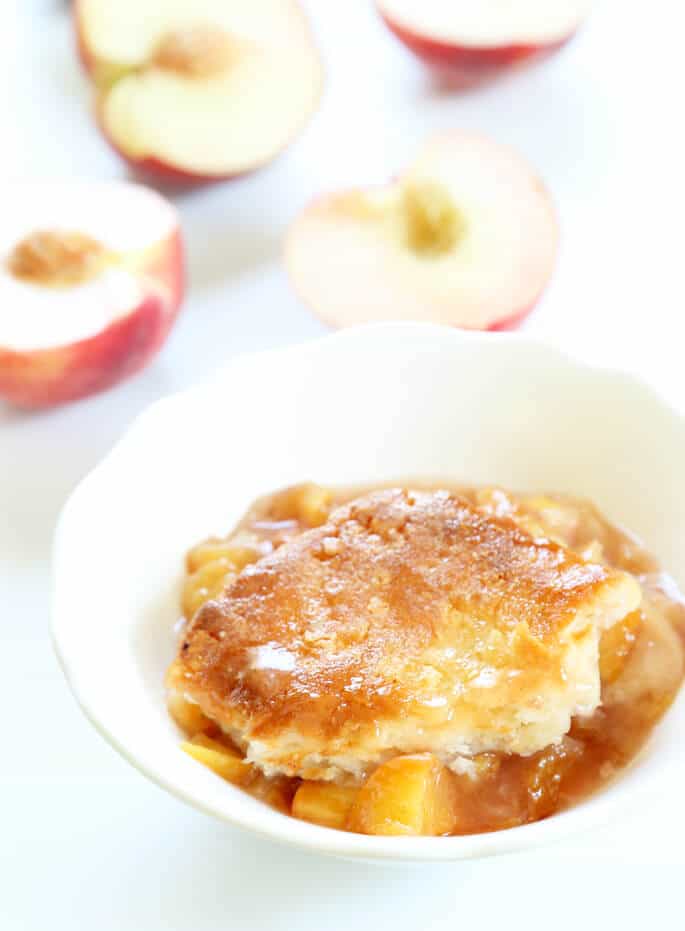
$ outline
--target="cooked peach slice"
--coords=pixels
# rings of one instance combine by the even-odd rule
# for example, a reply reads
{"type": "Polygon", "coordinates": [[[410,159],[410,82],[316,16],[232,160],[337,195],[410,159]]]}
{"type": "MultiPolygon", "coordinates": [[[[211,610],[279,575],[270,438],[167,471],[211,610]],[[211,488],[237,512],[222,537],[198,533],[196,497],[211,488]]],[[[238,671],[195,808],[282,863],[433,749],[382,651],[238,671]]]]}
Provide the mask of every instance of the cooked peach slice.
{"type": "Polygon", "coordinates": [[[181,747],[186,753],[212,770],[227,781],[242,786],[251,780],[254,774],[253,767],[242,758],[238,753],[219,741],[215,740],[204,735],[198,735],[190,741],[182,743],[181,747]]]}
{"type": "Polygon", "coordinates": [[[358,789],[352,787],[338,786],[329,783],[306,781],[300,785],[295,794],[292,805],[292,814],[298,818],[325,826],[344,830],[348,815],[358,793],[358,789]]]}
{"type": "Polygon", "coordinates": [[[615,681],[622,672],[633,649],[642,619],[641,611],[637,610],[629,614],[621,621],[613,625],[602,633],[599,649],[600,677],[603,684],[609,684],[615,681]]]}
{"type": "Polygon", "coordinates": [[[551,746],[530,758],[526,782],[527,796],[527,821],[536,821],[553,814],[558,808],[563,779],[580,758],[582,753],[582,744],[568,737],[557,744],[551,746]]]}
{"type": "Polygon", "coordinates": [[[230,562],[237,572],[241,571],[246,565],[259,559],[263,553],[257,544],[251,546],[236,540],[216,538],[210,538],[198,544],[189,551],[186,557],[186,568],[189,573],[194,573],[206,564],[214,562],[220,559],[225,559],[230,562]]]}
{"type": "Polygon", "coordinates": [[[182,599],[182,611],[187,620],[191,619],[204,603],[220,594],[224,588],[236,575],[235,567],[231,561],[223,556],[202,565],[186,579],[183,590],[182,599]]]}
{"type": "Polygon", "coordinates": [[[182,731],[191,737],[215,727],[212,721],[206,717],[197,704],[188,701],[175,691],[168,696],[167,705],[170,715],[182,731]]]}
{"type": "Polygon", "coordinates": [[[276,521],[297,520],[309,527],[319,526],[325,522],[329,513],[333,497],[332,492],[328,489],[310,482],[287,487],[272,497],[269,508],[269,517],[276,521]]]}
{"type": "Polygon", "coordinates": [[[457,797],[456,784],[452,773],[431,753],[396,756],[378,767],[361,788],[351,809],[348,824],[349,829],[361,833],[375,835],[446,835],[454,830],[457,818],[457,797]]]}

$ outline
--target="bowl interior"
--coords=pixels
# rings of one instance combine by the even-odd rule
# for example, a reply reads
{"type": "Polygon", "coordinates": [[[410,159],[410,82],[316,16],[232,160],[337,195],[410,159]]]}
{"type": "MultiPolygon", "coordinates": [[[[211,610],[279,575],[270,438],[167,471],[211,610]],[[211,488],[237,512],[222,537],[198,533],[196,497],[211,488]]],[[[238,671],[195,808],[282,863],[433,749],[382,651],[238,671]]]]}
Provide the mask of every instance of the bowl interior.
{"type": "Polygon", "coordinates": [[[419,839],[367,838],[318,828],[276,814],[191,761],[178,748],[179,735],[165,712],[163,678],[173,651],[184,550],[207,534],[226,532],[254,497],[283,485],[306,480],[340,484],[432,475],[480,483],[500,483],[513,489],[560,491],[590,497],[613,519],[640,534],[682,586],[685,582],[685,494],[682,477],[685,460],[685,429],[681,420],[646,388],[626,375],[584,367],[541,345],[510,335],[475,335],[412,325],[363,328],[291,349],[239,358],[210,383],[160,402],[143,415],[106,461],[79,487],[65,508],[56,539],[53,629],[58,652],[77,697],[93,721],[132,762],[168,788],[207,811],[271,836],[345,856],[446,859],[496,852],[539,842],[601,817],[636,791],[679,773],[677,731],[685,722],[685,704],[680,700],[653,737],[648,751],[616,784],[574,810],[536,825],[478,838],[419,839]]]}

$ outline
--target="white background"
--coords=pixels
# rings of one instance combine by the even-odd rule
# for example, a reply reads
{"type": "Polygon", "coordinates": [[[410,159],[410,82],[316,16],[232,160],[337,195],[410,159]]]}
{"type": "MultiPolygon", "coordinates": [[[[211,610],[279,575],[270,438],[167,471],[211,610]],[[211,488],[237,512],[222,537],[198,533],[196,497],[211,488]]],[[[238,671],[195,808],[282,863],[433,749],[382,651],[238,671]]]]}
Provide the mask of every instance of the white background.
{"type": "MultiPolygon", "coordinates": [[[[557,198],[562,224],[562,254],[555,281],[525,328],[589,359],[639,370],[676,404],[685,407],[681,338],[685,249],[682,20],[676,0],[605,0],[573,44],[554,58],[484,89],[457,96],[438,86],[380,24],[366,0],[311,0],[309,5],[326,64],[327,88],[320,111],[301,138],[271,167],[239,181],[175,196],[187,237],[191,289],[183,314],[165,350],[143,375],[106,395],[58,411],[27,416],[0,406],[0,610],[2,665],[2,748],[0,756],[0,929],[121,931],[239,929],[436,929],[526,921],[528,928],[643,928],[661,912],[669,923],[682,923],[685,810],[680,799],[667,798],[623,823],[543,852],[450,867],[383,869],[318,859],[244,836],[183,806],[147,782],[103,743],[77,711],[58,669],[48,639],[50,539],[60,506],[71,489],[111,446],[134,415],[151,401],[197,380],[239,351],[294,342],[325,331],[291,294],[279,260],[286,225],[310,196],[329,187],[383,181],[404,164],[431,130],[452,126],[479,129],[521,149],[537,167],[557,198]]],[[[89,92],[75,61],[66,4],[55,0],[0,0],[0,161],[4,177],[126,177],[126,170],[101,140],[89,117],[89,92]]],[[[178,437],[202,450],[202,435],[178,437]]]]}

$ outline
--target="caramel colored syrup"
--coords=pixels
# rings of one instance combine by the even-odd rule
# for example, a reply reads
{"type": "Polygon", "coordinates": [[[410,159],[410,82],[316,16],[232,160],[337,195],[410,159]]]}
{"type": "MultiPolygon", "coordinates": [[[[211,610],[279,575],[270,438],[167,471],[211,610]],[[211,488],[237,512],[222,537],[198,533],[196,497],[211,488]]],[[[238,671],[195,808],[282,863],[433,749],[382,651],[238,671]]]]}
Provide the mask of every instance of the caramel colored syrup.
{"type": "MultiPolygon", "coordinates": [[[[588,502],[554,495],[520,496],[498,489],[457,486],[411,481],[410,487],[450,489],[495,514],[508,514],[532,535],[545,535],[593,561],[632,573],[643,587],[642,608],[604,634],[600,648],[600,669],[602,677],[602,705],[589,717],[575,720],[562,741],[528,757],[491,753],[483,753],[469,761],[468,772],[453,775],[457,808],[454,833],[467,834],[499,830],[545,818],[582,800],[618,775],[634,758],[675,697],[683,680],[685,643],[685,602],[671,579],[662,572],[654,559],[635,538],[611,524],[588,502]]],[[[238,570],[300,533],[325,522],[329,510],[373,489],[367,486],[332,490],[304,484],[258,499],[228,537],[210,544],[227,545],[240,554],[238,570]]],[[[192,555],[208,544],[201,544],[189,553],[189,601],[193,605],[216,594],[197,595],[190,584],[198,571],[192,555]]],[[[291,798],[300,781],[290,780],[284,795],[291,798]]],[[[259,798],[270,798],[264,791],[264,777],[258,778],[259,798]]],[[[279,808],[283,809],[283,791],[278,791],[279,808]]],[[[277,785],[284,790],[284,777],[277,778],[277,785]]]]}

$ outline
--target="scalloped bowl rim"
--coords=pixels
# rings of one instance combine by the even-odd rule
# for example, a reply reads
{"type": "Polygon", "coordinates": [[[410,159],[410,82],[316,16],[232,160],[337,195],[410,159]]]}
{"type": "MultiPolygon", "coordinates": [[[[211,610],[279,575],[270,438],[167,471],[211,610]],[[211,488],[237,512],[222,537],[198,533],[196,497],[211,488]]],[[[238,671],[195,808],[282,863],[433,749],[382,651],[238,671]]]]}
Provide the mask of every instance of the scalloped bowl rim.
{"type": "MultiPolygon", "coordinates": [[[[130,746],[111,723],[106,709],[88,681],[88,656],[82,652],[77,629],[71,626],[70,597],[61,584],[61,575],[74,559],[69,549],[70,537],[84,510],[114,480],[120,467],[144,450],[146,436],[152,425],[173,410],[196,410],[240,369],[266,365],[272,359],[306,360],[323,353],[348,355],[371,345],[401,347],[430,346],[440,355],[457,349],[471,354],[488,353],[497,345],[506,346],[513,355],[524,353],[531,359],[550,361],[581,382],[588,375],[640,393],[648,405],[665,413],[685,437],[685,421],[680,413],[637,377],[618,369],[586,364],[543,341],[518,333],[479,333],[413,323],[389,323],[356,327],[293,346],[235,356],[226,366],[201,383],[157,401],[139,415],[111,451],[78,485],[64,505],[55,533],[53,569],[53,605],[51,629],[55,651],[75,699],[96,729],[123,757],[159,786],[204,812],[269,839],[327,855],[377,862],[408,861],[450,861],[495,855],[536,847],[606,822],[635,802],[635,798],[677,780],[676,774],[633,780],[630,793],[613,792],[613,788],[640,767],[643,758],[650,755],[649,746],[614,784],[571,809],[540,822],[493,833],[442,838],[365,836],[329,829],[288,817],[250,799],[238,788],[225,784],[226,805],[220,809],[203,791],[130,746]]],[[[685,704],[682,693],[667,718],[676,713],[685,720],[685,704]]]]}

